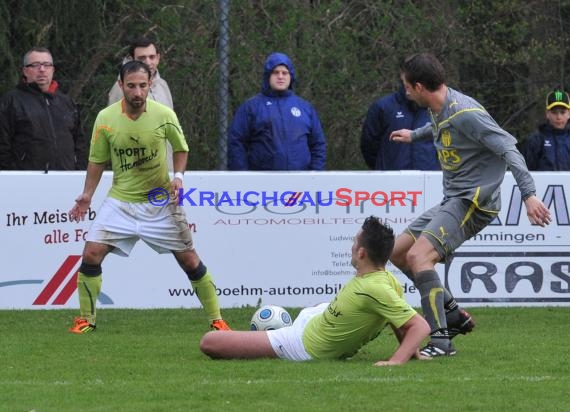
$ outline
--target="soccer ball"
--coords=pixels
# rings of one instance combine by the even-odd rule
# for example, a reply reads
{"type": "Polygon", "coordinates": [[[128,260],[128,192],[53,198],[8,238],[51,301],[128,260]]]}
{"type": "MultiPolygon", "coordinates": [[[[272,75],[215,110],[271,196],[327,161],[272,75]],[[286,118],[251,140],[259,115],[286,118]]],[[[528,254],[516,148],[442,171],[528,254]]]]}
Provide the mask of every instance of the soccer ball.
{"type": "Polygon", "coordinates": [[[282,307],[274,305],[264,305],[255,312],[251,320],[250,329],[254,331],[258,331],[273,330],[292,325],[292,320],[290,314],[282,307]]]}

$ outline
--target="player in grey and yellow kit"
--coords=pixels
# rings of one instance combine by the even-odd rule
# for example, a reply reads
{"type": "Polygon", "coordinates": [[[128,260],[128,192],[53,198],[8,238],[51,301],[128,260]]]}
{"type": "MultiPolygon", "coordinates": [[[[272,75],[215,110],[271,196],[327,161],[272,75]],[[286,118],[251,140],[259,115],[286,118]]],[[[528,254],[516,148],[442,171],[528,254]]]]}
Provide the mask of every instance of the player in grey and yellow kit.
{"type": "Polygon", "coordinates": [[[407,57],[401,68],[401,77],[409,97],[421,106],[427,107],[431,117],[431,123],[419,129],[394,131],[391,135],[392,141],[409,143],[416,140],[433,138],[443,173],[443,201],[422,214],[397,238],[391,261],[413,280],[420,293],[423,312],[431,328],[431,340],[421,352],[425,357],[450,356],[456,353],[450,339],[458,333],[469,331],[470,317],[465,318],[465,312],[460,310],[451,293],[444,288],[435,269],[435,264],[451,255],[462,243],[486,227],[497,215],[500,209],[500,187],[508,166],[517,182],[531,223],[544,226],[551,222],[550,211],[535,195],[535,185],[522,156],[516,147],[516,139],[500,127],[484,108],[475,100],[445,85],[445,72],[440,62],[432,54],[422,53],[407,57]]]}

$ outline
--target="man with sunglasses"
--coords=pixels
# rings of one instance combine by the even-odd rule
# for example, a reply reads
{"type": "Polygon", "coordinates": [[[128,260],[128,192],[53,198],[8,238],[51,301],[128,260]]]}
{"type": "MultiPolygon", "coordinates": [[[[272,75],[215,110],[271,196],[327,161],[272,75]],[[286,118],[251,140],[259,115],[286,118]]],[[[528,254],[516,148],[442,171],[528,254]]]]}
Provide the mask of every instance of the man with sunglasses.
{"type": "Polygon", "coordinates": [[[55,70],[52,56],[49,50],[43,47],[34,47],[26,53],[23,60],[22,77],[19,84],[0,98],[0,170],[40,170],[46,172],[53,170],[84,170],[87,165],[87,142],[81,128],[79,109],[71,98],[59,90],[58,84],[53,78],[55,70]]]}

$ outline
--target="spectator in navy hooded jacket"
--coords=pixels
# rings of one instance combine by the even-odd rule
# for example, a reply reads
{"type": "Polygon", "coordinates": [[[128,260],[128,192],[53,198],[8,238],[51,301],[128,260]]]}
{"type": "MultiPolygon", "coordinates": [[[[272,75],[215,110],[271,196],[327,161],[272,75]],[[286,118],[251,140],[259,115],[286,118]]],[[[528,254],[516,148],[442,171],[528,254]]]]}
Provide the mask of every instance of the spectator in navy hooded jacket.
{"type": "Polygon", "coordinates": [[[293,90],[296,78],[295,69],[289,57],[281,53],[271,53],[265,61],[261,92],[246,101],[237,109],[229,131],[228,140],[228,170],[271,170],[275,171],[300,170],[325,170],[326,146],[325,138],[319,118],[315,109],[310,103],[296,95],[293,90]]]}
{"type": "Polygon", "coordinates": [[[370,107],[361,133],[361,152],[368,167],[373,170],[441,170],[435,148],[432,140],[418,142],[408,145],[402,145],[389,140],[389,136],[392,131],[403,129],[413,130],[423,126],[430,121],[427,109],[419,107],[415,102],[407,99],[403,84],[398,91],[383,97],[373,103],[370,107]]]}
{"type": "Polygon", "coordinates": [[[535,133],[533,133],[525,143],[521,151],[525,158],[529,170],[534,171],[570,171],[570,95],[561,88],[552,91],[547,95],[546,104],[546,122],[540,125],[535,133]]]}

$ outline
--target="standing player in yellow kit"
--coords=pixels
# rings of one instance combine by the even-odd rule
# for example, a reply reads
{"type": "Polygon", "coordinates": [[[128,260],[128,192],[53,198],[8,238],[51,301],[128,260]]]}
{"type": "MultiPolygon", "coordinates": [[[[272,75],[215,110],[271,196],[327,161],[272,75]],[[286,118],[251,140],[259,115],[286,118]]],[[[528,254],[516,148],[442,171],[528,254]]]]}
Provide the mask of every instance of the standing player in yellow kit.
{"type": "Polygon", "coordinates": [[[170,108],[147,98],[152,81],[149,67],[142,62],[134,60],[127,63],[121,68],[119,83],[125,98],[98,113],[92,136],[88,166],[84,189],[70,212],[70,218],[76,221],[83,220],[107,163],[111,162],[113,173],[113,184],[91,227],[87,236],[78,277],[78,288],[80,307],[80,316],[76,318],[70,332],[81,334],[92,332],[96,327],[96,302],[102,283],[102,262],[109,251],[126,257],[140,238],[158,253],[172,253],[188,277],[208,316],[212,330],[230,330],[222,318],[213,279],[194,248],[191,234],[183,208],[177,204],[177,195],[183,187],[183,175],[187,161],[188,147],[176,114],[170,108]],[[149,203],[149,193],[158,189],[171,194],[170,199],[160,206],[149,203]],[[167,140],[173,148],[174,179],[169,178],[167,156],[167,140]]]}

